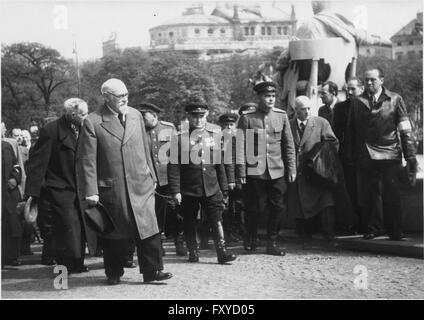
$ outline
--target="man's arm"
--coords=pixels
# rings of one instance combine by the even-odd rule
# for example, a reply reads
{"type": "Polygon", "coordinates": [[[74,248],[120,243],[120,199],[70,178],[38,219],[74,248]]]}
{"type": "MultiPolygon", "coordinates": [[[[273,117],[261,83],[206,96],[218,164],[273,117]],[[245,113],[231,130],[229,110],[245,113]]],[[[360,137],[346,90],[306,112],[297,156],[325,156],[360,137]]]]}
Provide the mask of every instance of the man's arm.
{"type": "Polygon", "coordinates": [[[333,143],[337,150],[338,152],[339,146],[339,142],[332,129],[328,121],[324,119],[321,120],[323,120],[323,124],[321,132],[321,141],[328,141],[333,142],[333,143]]]}
{"type": "Polygon", "coordinates": [[[40,197],[40,191],[43,184],[45,180],[45,177],[50,158],[52,147],[52,141],[50,136],[45,128],[41,128],[39,138],[37,142],[31,152],[27,164],[27,173],[25,191],[25,196],[40,197]]]}
{"type": "Polygon", "coordinates": [[[92,123],[89,118],[86,118],[83,125],[81,129],[80,144],[79,151],[80,149],[80,154],[79,161],[81,161],[81,165],[80,167],[83,172],[81,175],[82,177],[82,182],[83,198],[89,200],[89,202],[94,201],[90,204],[94,205],[96,201],[96,195],[98,202],[98,198],[97,169],[97,138],[94,127],[92,123]]]}
{"type": "Polygon", "coordinates": [[[281,144],[283,159],[285,165],[287,169],[289,182],[294,182],[296,175],[296,154],[293,136],[288,118],[286,114],[283,114],[283,134],[281,144]]]}
{"type": "Polygon", "coordinates": [[[238,122],[237,130],[236,143],[236,151],[235,178],[237,184],[244,183],[246,179],[246,130],[248,126],[248,122],[246,116],[242,114],[238,122]]]}

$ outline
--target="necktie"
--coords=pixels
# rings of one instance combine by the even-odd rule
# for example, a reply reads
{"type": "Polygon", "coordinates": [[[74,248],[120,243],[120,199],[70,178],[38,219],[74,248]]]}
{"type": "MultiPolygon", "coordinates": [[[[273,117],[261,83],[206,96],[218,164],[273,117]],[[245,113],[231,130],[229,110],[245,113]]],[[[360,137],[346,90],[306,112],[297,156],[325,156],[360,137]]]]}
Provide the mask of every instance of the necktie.
{"type": "Polygon", "coordinates": [[[301,122],[299,127],[300,129],[300,138],[304,137],[303,136],[303,135],[305,128],[305,124],[302,122],[301,122]]]}
{"type": "Polygon", "coordinates": [[[125,122],[123,118],[123,114],[121,113],[119,113],[118,116],[118,118],[122,126],[125,127],[125,122]]]}
{"type": "Polygon", "coordinates": [[[373,94],[371,98],[370,101],[371,99],[371,104],[372,108],[374,108],[376,104],[377,103],[376,98],[373,94]]]}

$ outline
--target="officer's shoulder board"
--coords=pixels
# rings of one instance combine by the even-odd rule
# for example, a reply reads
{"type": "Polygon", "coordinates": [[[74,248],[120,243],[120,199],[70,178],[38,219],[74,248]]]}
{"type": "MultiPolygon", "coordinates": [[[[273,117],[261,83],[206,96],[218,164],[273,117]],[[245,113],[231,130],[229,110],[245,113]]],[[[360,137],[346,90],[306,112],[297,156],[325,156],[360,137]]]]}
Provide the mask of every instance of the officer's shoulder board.
{"type": "Polygon", "coordinates": [[[162,125],[169,126],[173,128],[175,128],[174,124],[170,123],[172,122],[163,121],[161,120],[160,122],[162,125]]]}
{"type": "Polygon", "coordinates": [[[282,113],[286,113],[286,111],[278,108],[273,107],[272,110],[275,112],[282,113]]]}

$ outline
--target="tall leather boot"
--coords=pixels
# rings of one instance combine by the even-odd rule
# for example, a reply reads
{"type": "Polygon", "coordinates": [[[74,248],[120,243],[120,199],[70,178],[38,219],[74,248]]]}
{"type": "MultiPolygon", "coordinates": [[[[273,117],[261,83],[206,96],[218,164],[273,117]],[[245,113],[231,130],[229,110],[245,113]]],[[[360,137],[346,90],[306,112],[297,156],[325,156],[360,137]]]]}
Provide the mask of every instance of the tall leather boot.
{"type": "Polygon", "coordinates": [[[214,241],[217,254],[218,263],[220,264],[224,264],[228,262],[232,261],[236,259],[236,255],[228,253],[226,248],[224,236],[224,231],[222,223],[222,221],[218,221],[214,223],[212,223],[212,229],[214,237],[214,241]]]}
{"type": "Polygon", "coordinates": [[[179,256],[186,256],[187,254],[187,250],[185,246],[184,245],[184,237],[183,232],[178,232],[174,237],[174,241],[176,250],[176,254],[179,256]]]}
{"type": "Polygon", "coordinates": [[[199,260],[198,246],[196,236],[196,230],[195,221],[186,221],[188,220],[184,221],[184,235],[189,253],[189,262],[198,262],[199,260]]]}

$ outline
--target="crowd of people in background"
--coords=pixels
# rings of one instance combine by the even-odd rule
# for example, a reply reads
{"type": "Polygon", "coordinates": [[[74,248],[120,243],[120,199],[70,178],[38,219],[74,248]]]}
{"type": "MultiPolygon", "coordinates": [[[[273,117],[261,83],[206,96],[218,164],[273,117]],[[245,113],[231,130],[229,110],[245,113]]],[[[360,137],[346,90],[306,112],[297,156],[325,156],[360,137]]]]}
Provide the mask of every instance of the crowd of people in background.
{"type": "Polygon", "coordinates": [[[360,234],[368,240],[387,233],[391,240],[402,240],[402,209],[398,183],[398,174],[404,159],[410,185],[414,185],[417,168],[415,138],[403,99],[383,86],[385,73],[377,68],[369,68],[362,78],[350,78],[345,85],[346,100],[338,100],[339,88],[332,81],[322,82],[319,92],[322,103],[317,116],[311,115],[312,101],[305,95],[295,97],[293,116],[276,106],[276,84],[267,78],[254,85],[258,101],[245,103],[239,110],[220,115],[218,124],[208,123],[209,105],[203,100],[195,99],[185,104],[186,125],[176,126],[160,119],[161,106],[146,102],[133,108],[128,106],[128,91],[124,83],[117,79],[109,79],[100,87],[105,103],[89,114],[87,103],[75,97],[65,101],[62,116],[39,130],[36,125],[24,130],[13,128],[7,138],[4,122],[2,129],[2,265],[20,265],[19,256],[32,254],[30,244],[40,236],[43,240],[42,264],[63,264],[72,273],[89,272],[84,262],[87,247],[91,255],[103,255],[108,285],[118,285],[126,267],[134,267],[133,254],[137,252],[139,267],[145,282],[163,281],[172,277],[171,273],[163,271],[163,236],[173,239],[177,256],[188,256],[188,262],[195,263],[200,260],[199,249],[208,248],[209,232],[214,240],[218,263],[225,264],[236,260],[236,255],[227,250],[228,243],[242,240],[246,253],[258,250],[262,245],[257,231],[263,220],[267,228],[265,254],[283,256],[287,253],[278,244],[284,218],[294,221],[304,249],[311,247],[315,231],[322,231],[326,248],[336,249],[335,237],[339,220],[349,221],[347,231],[360,234]],[[231,137],[220,144],[219,152],[230,150],[230,161],[217,163],[203,159],[205,148],[211,148],[216,131],[231,137]],[[111,222],[111,232],[95,230],[86,216],[94,209],[106,214],[111,222]],[[38,206],[38,223],[28,224],[18,210],[30,197],[38,206]],[[168,143],[180,150],[178,160],[168,163],[169,154],[161,154],[160,149],[168,143]],[[184,151],[198,154],[201,163],[182,159],[184,151]],[[255,149],[256,163],[249,162],[249,148],[255,149]],[[249,130],[254,133],[253,146],[248,146],[249,130]],[[189,138],[188,145],[182,143],[186,134],[189,138]],[[259,143],[262,132],[265,145],[259,143]]]}

